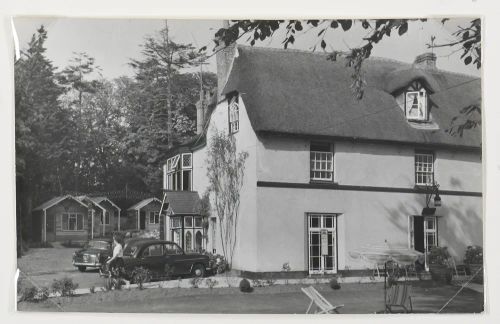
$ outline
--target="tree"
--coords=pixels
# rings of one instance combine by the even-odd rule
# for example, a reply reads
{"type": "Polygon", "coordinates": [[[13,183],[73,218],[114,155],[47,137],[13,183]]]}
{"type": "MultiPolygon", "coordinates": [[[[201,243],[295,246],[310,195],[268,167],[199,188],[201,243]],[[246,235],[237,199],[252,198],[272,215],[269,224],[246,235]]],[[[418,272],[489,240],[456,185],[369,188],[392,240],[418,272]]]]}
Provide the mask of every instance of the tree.
{"type": "Polygon", "coordinates": [[[55,69],[45,55],[45,43],[47,36],[46,29],[42,25],[32,37],[27,50],[22,52],[21,58],[15,63],[15,126],[16,168],[16,193],[17,216],[21,218],[20,224],[24,226],[22,233],[22,237],[31,237],[31,212],[33,201],[39,201],[45,192],[60,189],[60,182],[53,178],[56,170],[60,149],[59,141],[54,142],[58,131],[67,136],[67,129],[55,127],[53,125],[69,125],[71,122],[68,115],[63,112],[60,108],[59,96],[63,93],[63,89],[55,81],[55,69]]]}
{"type": "MultiPolygon", "coordinates": [[[[286,34],[282,42],[285,49],[295,42],[297,36],[307,27],[307,32],[317,32],[317,42],[313,50],[318,46],[325,51],[330,47],[325,37],[330,30],[340,29],[345,32],[349,31],[353,25],[359,24],[369,32],[363,39],[362,45],[351,49],[345,53],[333,50],[329,50],[328,60],[336,61],[339,56],[345,57],[347,66],[353,68],[351,89],[358,100],[363,98],[365,82],[362,72],[362,66],[365,59],[369,58],[374,47],[382,40],[395,32],[400,36],[408,32],[408,23],[417,19],[364,19],[359,20],[347,19],[338,19],[336,20],[232,20],[230,26],[220,29],[216,32],[214,41],[219,51],[222,46],[229,46],[245,36],[252,46],[258,41],[262,41],[273,36],[278,29],[285,28],[286,34]]],[[[439,44],[434,44],[434,39],[426,46],[429,48],[448,47],[462,52],[461,58],[466,65],[473,63],[479,69],[481,65],[481,20],[477,18],[471,20],[467,26],[458,28],[453,34],[454,40],[439,44]]],[[[462,134],[463,130],[473,128],[481,125],[481,119],[467,119],[471,111],[481,114],[480,106],[475,106],[470,109],[463,108],[461,113],[464,120],[463,124],[455,124],[459,117],[453,121],[448,131],[452,134],[462,134]]],[[[440,23],[444,24],[450,19],[442,19],[440,23]]],[[[204,52],[207,47],[202,47],[199,51],[204,52]]],[[[424,22],[428,19],[418,19],[424,22]]]]}
{"type": "MultiPolygon", "coordinates": [[[[120,82],[121,92],[123,96],[121,103],[125,110],[125,121],[127,125],[127,134],[124,140],[126,148],[126,161],[135,168],[136,172],[143,180],[145,184],[151,191],[155,192],[161,188],[161,167],[166,159],[169,149],[178,144],[186,141],[195,135],[196,103],[199,97],[199,81],[195,73],[184,73],[186,68],[193,67],[203,63],[203,57],[194,51],[194,47],[190,44],[180,44],[175,42],[170,38],[168,24],[154,37],[147,37],[143,45],[142,58],[132,60],[130,64],[136,70],[134,79],[122,78],[120,82]]],[[[203,73],[203,90],[212,91],[215,86],[215,75],[211,73],[203,73]]]]}
{"type": "Polygon", "coordinates": [[[237,239],[238,221],[240,201],[240,192],[243,185],[245,162],[248,156],[248,152],[237,152],[236,145],[234,137],[223,132],[216,131],[211,137],[210,143],[207,154],[207,176],[209,180],[209,185],[208,190],[213,198],[213,203],[215,213],[218,219],[223,254],[231,267],[237,239]]]}

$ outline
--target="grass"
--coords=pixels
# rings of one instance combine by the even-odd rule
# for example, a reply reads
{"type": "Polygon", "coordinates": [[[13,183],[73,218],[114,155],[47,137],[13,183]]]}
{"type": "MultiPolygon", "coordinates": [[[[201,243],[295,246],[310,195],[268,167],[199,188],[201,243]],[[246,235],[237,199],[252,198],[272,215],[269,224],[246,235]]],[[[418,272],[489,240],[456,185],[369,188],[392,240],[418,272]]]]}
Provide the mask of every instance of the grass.
{"type": "MultiPolygon", "coordinates": [[[[22,311],[59,311],[57,304],[65,311],[80,312],[140,312],[177,313],[266,313],[270,314],[287,313],[304,313],[307,307],[309,299],[300,291],[301,285],[277,285],[270,287],[256,287],[252,293],[241,293],[237,287],[231,288],[207,289],[149,289],[141,290],[135,289],[118,291],[102,292],[75,297],[59,297],[39,303],[19,302],[18,309],[22,311]]],[[[327,284],[315,285],[316,289],[328,300],[333,304],[345,304],[340,313],[359,314],[374,313],[383,310],[383,284],[343,284],[341,290],[332,290],[327,284]]],[[[458,287],[437,285],[427,282],[416,282],[413,291],[414,311],[420,313],[435,313],[457,291],[458,287]]],[[[469,289],[464,289],[444,312],[471,313],[477,313],[483,310],[483,294],[469,289]]]]}

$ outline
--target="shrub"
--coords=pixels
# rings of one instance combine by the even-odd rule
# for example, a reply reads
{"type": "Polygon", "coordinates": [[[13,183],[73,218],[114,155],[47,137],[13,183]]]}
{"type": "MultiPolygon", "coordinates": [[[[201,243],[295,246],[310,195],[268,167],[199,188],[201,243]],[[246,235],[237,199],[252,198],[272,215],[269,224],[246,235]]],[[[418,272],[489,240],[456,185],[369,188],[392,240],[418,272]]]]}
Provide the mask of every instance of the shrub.
{"type": "Polygon", "coordinates": [[[29,286],[31,287],[25,287],[22,292],[22,299],[23,301],[32,302],[38,302],[43,301],[47,299],[49,295],[49,289],[45,287],[37,288],[33,286],[29,286]]]}
{"type": "Polygon", "coordinates": [[[339,283],[338,284],[338,279],[334,277],[334,278],[331,279],[329,283],[330,287],[335,290],[339,290],[341,287],[339,283]]]}
{"type": "Polygon", "coordinates": [[[74,283],[72,279],[68,277],[63,278],[59,280],[55,279],[54,280],[51,286],[51,289],[53,293],[58,293],[62,296],[72,296],[74,295],[74,291],[80,286],[76,283],[74,283]]]}
{"type": "Polygon", "coordinates": [[[252,282],[252,286],[255,287],[264,287],[265,285],[263,281],[258,279],[253,279],[252,282]]]}
{"type": "Polygon", "coordinates": [[[190,282],[192,288],[199,288],[199,284],[202,279],[203,278],[195,277],[191,279],[190,282]]]}
{"type": "Polygon", "coordinates": [[[239,288],[241,292],[248,293],[252,292],[253,290],[251,286],[249,281],[246,279],[242,279],[239,284],[239,288]]]}
{"type": "Polygon", "coordinates": [[[483,264],[483,250],[481,246],[468,246],[465,252],[464,263],[467,264],[483,264]]]}
{"type": "Polygon", "coordinates": [[[218,281],[214,279],[208,278],[207,280],[206,278],[206,283],[209,288],[212,289],[217,285],[218,281]]]}
{"type": "Polygon", "coordinates": [[[89,290],[91,294],[95,293],[95,286],[91,286],[89,289],[89,290]]]}
{"type": "Polygon", "coordinates": [[[432,248],[428,257],[429,264],[441,265],[445,265],[448,266],[448,260],[450,257],[450,255],[447,249],[447,247],[432,247],[432,248]]]}
{"type": "Polygon", "coordinates": [[[143,267],[138,267],[133,270],[132,274],[133,282],[138,285],[138,288],[142,290],[143,288],[143,284],[149,282],[151,279],[151,274],[149,270],[143,267]]]}
{"type": "Polygon", "coordinates": [[[226,259],[222,255],[218,254],[213,254],[209,252],[204,251],[203,254],[207,255],[209,258],[209,265],[211,269],[213,269],[214,273],[218,274],[226,272],[228,270],[229,266],[226,259]]]}

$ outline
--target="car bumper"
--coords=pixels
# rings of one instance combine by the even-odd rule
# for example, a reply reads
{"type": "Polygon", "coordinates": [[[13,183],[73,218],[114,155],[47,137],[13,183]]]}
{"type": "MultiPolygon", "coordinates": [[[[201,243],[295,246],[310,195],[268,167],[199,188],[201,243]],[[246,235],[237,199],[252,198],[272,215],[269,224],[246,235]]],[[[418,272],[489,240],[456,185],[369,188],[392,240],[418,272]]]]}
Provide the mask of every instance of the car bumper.
{"type": "Polygon", "coordinates": [[[77,267],[84,266],[90,268],[99,268],[103,265],[100,263],[93,263],[77,262],[73,261],[73,266],[77,267]]]}

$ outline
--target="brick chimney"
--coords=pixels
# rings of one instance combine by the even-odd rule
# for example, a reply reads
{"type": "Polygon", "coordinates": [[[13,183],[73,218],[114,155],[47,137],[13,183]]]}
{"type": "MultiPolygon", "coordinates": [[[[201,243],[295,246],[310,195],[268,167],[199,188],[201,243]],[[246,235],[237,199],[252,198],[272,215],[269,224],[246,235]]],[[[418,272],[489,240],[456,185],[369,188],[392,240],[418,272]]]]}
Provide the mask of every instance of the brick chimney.
{"type": "MultiPolygon", "coordinates": [[[[226,47],[225,43],[221,40],[219,45],[216,50],[217,50],[216,57],[217,79],[217,95],[220,100],[221,98],[221,94],[224,87],[227,81],[228,74],[231,67],[234,56],[236,52],[236,44],[234,43],[226,47]]],[[[227,29],[229,26],[229,20],[223,20],[222,27],[227,29]]]]}
{"type": "Polygon", "coordinates": [[[428,52],[429,53],[424,53],[419,55],[415,58],[414,65],[415,67],[425,69],[436,69],[436,63],[437,57],[434,53],[428,52]]]}

